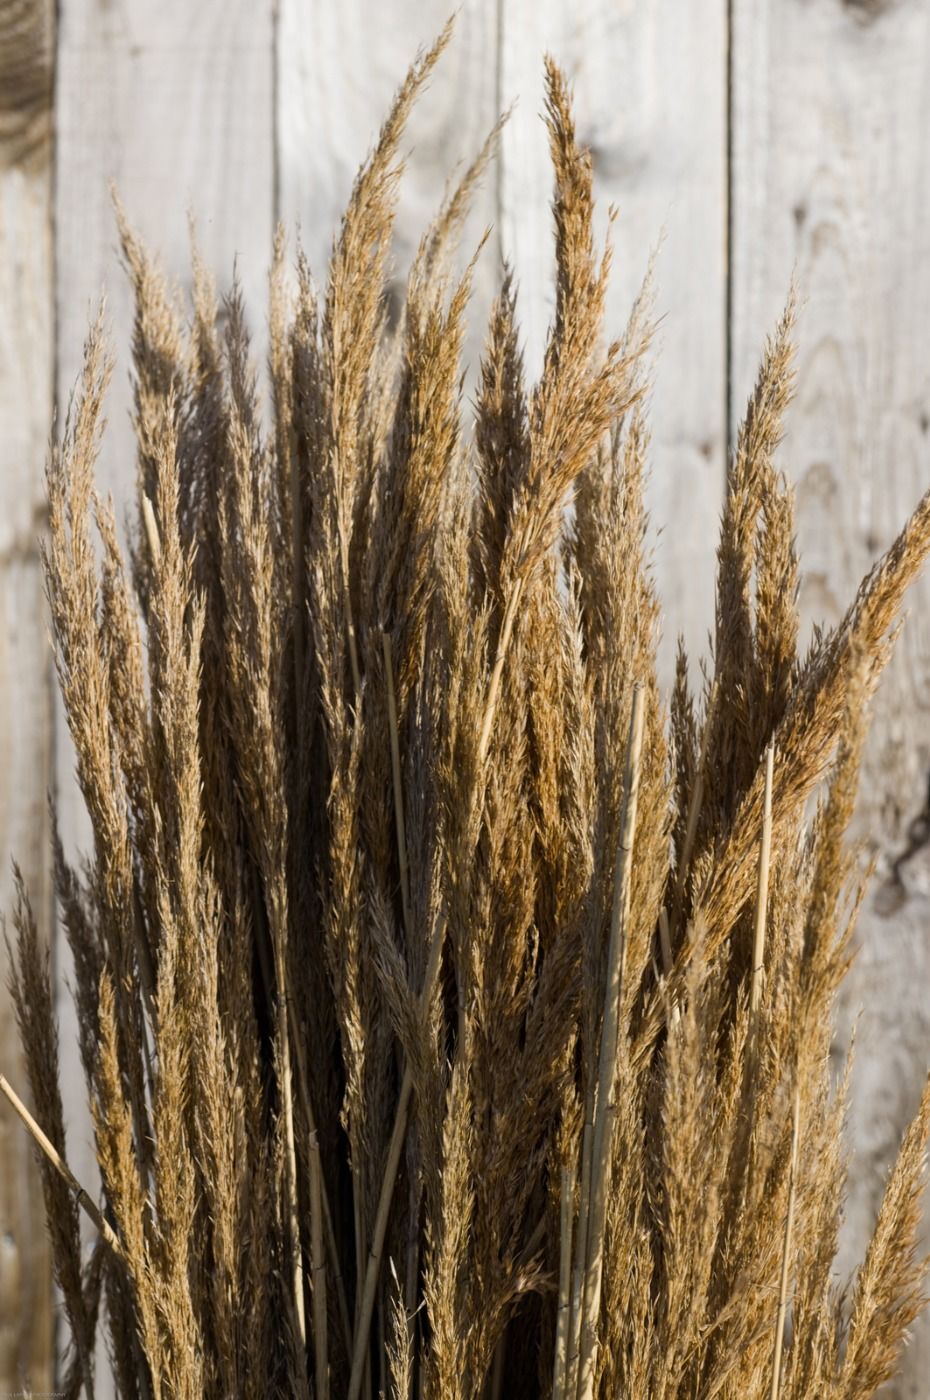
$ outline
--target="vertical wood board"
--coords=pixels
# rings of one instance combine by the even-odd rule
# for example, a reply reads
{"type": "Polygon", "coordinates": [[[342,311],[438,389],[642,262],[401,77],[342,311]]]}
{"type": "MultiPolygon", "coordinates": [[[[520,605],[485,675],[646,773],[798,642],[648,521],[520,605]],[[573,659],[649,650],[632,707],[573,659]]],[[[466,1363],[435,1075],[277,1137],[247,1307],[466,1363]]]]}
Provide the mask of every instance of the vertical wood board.
{"type": "Polygon", "coordinates": [[[543,121],[543,54],[549,50],[573,83],[579,139],[591,148],[600,232],[606,233],[608,208],[617,209],[607,330],[610,339],[620,335],[656,249],[656,312],[663,319],[655,345],[650,414],[652,445],[647,500],[651,515],[657,587],[664,611],[662,669],[665,682],[671,678],[678,633],[683,633],[693,661],[705,653],[713,612],[714,555],[725,464],[726,280],[726,7],[721,0],[701,0],[684,7],[667,0],[645,5],[584,0],[568,8],[554,0],[506,0],[501,9],[501,92],[503,104],[518,103],[504,137],[500,227],[503,252],[518,274],[528,367],[538,373],[554,301],[551,204],[552,180],[543,121]]]}
{"type": "MultiPolygon", "coordinates": [[[[371,151],[395,93],[418,51],[432,45],[450,14],[446,0],[394,0],[388,5],[371,6],[360,0],[333,5],[324,0],[280,0],[277,47],[277,155],[279,212],[290,237],[296,230],[320,287],[324,285],[333,238],[337,234],[358,167],[371,151]]],[[[421,236],[439,207],[451,178],[459,178],[480,149],[499,115],[496,0],[466,0],[459,10],[453,38],[416,105],[400,147],[405,168],[399,189],[390,286],[399,304],[403,299],[405,278],[421,236]]],[[[494,241],[483,250],[475,271],[464,352],[468,384],[474,382],[497,275],[494,241]]],[[[496,222],[496,169],[487,170],[465,228],[457,262],[460,270],[472,255],[485,230],[496,222]]]]}
{"type": "MultiPolygon", "coordinates": [[[[53,12],[50,4],[0,3],[0,432],[0,911],[9,911],[13,903],[12,858],[21,864],[43,939],[50,935],[48,832],[45,796],[50,777],[50,711],[47,649],[38,549],[43,513],[42,475],[52,407],[52,228],[51,221],[53,12]]],[[[0,1391],[48,1390],[53,1378],[51,1282],[40,1178],[27,1136],[5,1103],[0,1108],[0,1391]]],[[[0,1067],[29,1098],[12,1006],[6,987],[8,968],[5,950],[0,947],[0,1067]]]]}
{"type": "MultiPolygon", "coordinates": [[[[875,557],[888,546],[930,480],[930,364],[925,350],[930,298],[930,12],[918,2],[817,0],[802,5],[733,0],[733,264],[732,370],[737,412],[748,394],[763,337],[779,314],[793,268],[805,303],[800,320],[797,394],[781,458],[796,488],[803,611],[807,619],[836,623],[875,557]]],[[[930,583],[923,581],[909,597],[910,618],[873,708],[875,721],[863,775],[860,826],[880,864],[859,925],[860,954],[847,990],[839,1040],[843,1041],[860,1004],[850,1137],[854,1153],[841,1266],[844,1277],[861,1255],[878,1206],[885,1173],[920,1092],[930,1041],[927,872],[920,857],[906,868],[903,891],[889,881],[889,862],[904,847],[906,826],[924,805],[930,759],[930,583]]],[[[930,1322],[921,1319],[892,1397],[926,1396],[930,1363],[930,1322]]]]}

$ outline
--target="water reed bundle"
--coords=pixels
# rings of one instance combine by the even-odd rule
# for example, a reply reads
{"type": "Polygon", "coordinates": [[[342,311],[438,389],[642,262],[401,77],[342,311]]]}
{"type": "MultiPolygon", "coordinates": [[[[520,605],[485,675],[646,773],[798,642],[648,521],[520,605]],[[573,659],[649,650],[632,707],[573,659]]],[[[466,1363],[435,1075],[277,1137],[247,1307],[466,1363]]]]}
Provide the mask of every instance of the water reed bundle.
{"type": "Polygon", "coordinates": [[[55,1268],[72,1341],[64,1391],[93,1396],[95,1332],[103,1327],[120,1396],[133,1400],[295,1396],[440,1400],[869,1397],[891,1373],[923,1292],[916,1240],[929,1093],[904,1138],[868,1251],[848,1292],[833,1275],[844,1188],[846,1082],[830,1076],[832,1006],[848,965],[862,874],[843,837],[853,809],[868,699],[889,656],[902,597],[930,547],[930,495],[864,582],[842,623],[800,652],[791,492],[773,462],[792,386],[792,305],[768,343],[731,459],[719,541],[713,651],[696,694],[684,654],[667,702],[655,674],[659,608],[651,583],[642,492],[649,437],[643,408],[651,327],[648,289],[613,343],[603,327],[609,253],[595,246],[590,158],[577,144],[565,80],[548,64],[546,113],[554,172],[556,303],[539,382],[524,382],[513,281],[505,275],[490,320],[473,406],[463,404],[460,355],[471,271],[458,278],[452,253],[493,138],[422,237],[399,319],[388,320],[386,281],[403,124],[448,35],[413,66],[353,190],[322,291],[276,240],[270,314],[270,410],[261,408],[239,289],[220,304],[198,258],[187,312],[123,219],[122,249],[136,295],[133,349],[139,504],[126,561],[111,508],[93,489],[111,361],[102,320],[89,333],[80,385],[47,472],[50,521],[45,561],[57,669],[94,847],[75,865],[56,842],[57,898],[74,961],[74,991],[101,1185],[83,1190],[68,1171],[49,968],[23,888],[13,917],[13,985],[31,1093],[55,1268]],[[93,1247],[81,1256],[79,1208],[91,1218],[93,1247]]]}

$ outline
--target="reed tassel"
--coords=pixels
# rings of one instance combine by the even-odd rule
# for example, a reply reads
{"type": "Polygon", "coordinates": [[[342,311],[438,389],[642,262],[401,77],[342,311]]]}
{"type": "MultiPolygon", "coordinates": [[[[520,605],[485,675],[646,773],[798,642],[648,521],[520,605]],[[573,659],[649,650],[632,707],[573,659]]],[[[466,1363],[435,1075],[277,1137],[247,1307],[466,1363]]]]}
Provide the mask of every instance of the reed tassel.
{"type": "Polygon", "coordinates": [[[704,796],[707,758],[717,698],[716,684],[711,691],[703,725],[697,765],[688,805],[685,836],[680,859],[676,873],[673,912],[677,928],[680,918],[685,882],[690,868],[704,796]]]}
{"type": "Polygon", "coordinates": [[[392,640],[389,632],[383,632],[382,643],[385,672],[391,752],[393,794],[403,920],[408,945],[412,935],[406,835],[401,773],[399,738],[392,651],[392,640]]]}

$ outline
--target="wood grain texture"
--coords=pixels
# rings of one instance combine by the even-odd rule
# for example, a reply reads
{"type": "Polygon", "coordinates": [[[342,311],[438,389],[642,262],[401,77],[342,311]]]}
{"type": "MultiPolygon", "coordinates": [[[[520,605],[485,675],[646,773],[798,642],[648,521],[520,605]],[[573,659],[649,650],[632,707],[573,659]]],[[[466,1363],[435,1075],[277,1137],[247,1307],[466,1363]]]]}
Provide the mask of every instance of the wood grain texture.
{"type": "Polygon", "coordinates": [[[62,0],[58,54],[56,216],[60,233],[56,243],[58,323],[57,372],[60,397],[65,401],[78,373],[89,316],[104,293],[120,361],[109,403],[109,427],[100,464],[99,482],[124,502],[133,479],[129,423],[128,355],[131,314],[129,290],[116,256],[116,228],[108,185],[115,182],[130,220],[180,285],[189,285],[188,212],[194,213],[203,255],[225,290],[237,261],[259,355],[263,352],[273,208],[273,45],[271,0],[223,0],[191,6],[180,0],[152,6],[141,0],[62,0]]]}
{"type": "MultiPolygon", "coordinates": [[[[659,538],[656,555],[659,589],[667,604],[666,672],[681,630],[695,655],[704,649],[710,619],[715,528],[722,492],[725,432],[726,82],[725,6],[718,0],[702,0],[685,11],[669,0],[644,7],[585,0],[570,9],[554,0],[469,0],[461,7],[454,39],[412,121],[407,147],[412,147],[399,204],[396,255],[397,277],[402,277],[425,222],[437,205],[451,163],[474,153],[498,112],[515,106],[502,138],[500,160],[486,180],[463,246],[470,251],[485,224],[494,223],[494,237],[480,264],[466,354],[472,369],[483,339],[484,316],[504,258],[516,272],[528,372],[537,374],[553,304],[552,181],[543,115],[543,56],[550,50],[575,82],[580,137],[592,147],[602,230],[610,203],[619,206],[609,331],[619,334],[664,224],[667,234],[658,269],[660,312],[667,314],[655,375],[653,464],[649,501],[659,538]],[[703,271],[697,287],[691,274],[696,263],[703,271]]],[[[374,9],[357,0],[339,5],[281,0],[278,46],[278,156],[280,211],[288,227],[298,222],[312,263],[320,277],[358,162],[370,147],[387,104],[416,47],[436,36],[447,14],[446,0],[400,0],[374,9]]]]}
{"type": "Polygon", "coordinates": [[[655,552],[656,579],[665,610],[662,667],[668,679],[678,632],[683,633],[693,659],[705,652],[711,619],[715,539],[724,478],[726,323],[726,6],[719,0],[699,0],[686,6],[663,0],[644,5],[628,0],[582,0],[570,7],[553,0],[505,0],[501,7],[501,92],[503,104],[519,103],[504,136],[500,228],[504,255],[514,264],[519,281],[528,364],[538,371],[553,303],[552,225],[547,215],[552,189],[542,120],[542,55],[549,49],[574,83],[579,137],[591,148],[601,227],[606,228],[608,206],[617,207],[608,333],[620,334],[653,252],[665,234],[657,265],[657,311],[665,318],[658,338],[651,409],[653,441],[647,501],[658,537],[655,552]]]}
{"type": "MultiPolygon", "coordinates": [[[[780,310],[793,266],[806,302],[801,319],[798,392],[782,457],[797,488],[804,610],[807,617],[835,622],[872,559],[887,546],[928,482],[930,463],[930,370],[926,348],[930,293],[930,12],[920,2],[768,4],[766,0],[733,0],[733,378],[737,410],[745,400],[762,338],[780,310]]],[[[930,1054],[930,1019],[926,1003],[930,910],[917,859],[898,898],[887,880],[888,864],[904,844],[904,828],[924,804],[930,747],[930,583],[926,579],[910,597],[911,616],[876,702],[874,729],[863,780],[860,826],[879,860],[879,874],[859,926],[860,957],[849,987],[843,1030],[861,1002],[851,1134],[855,1150],[842,1266],[848,1272],[874,1219],[884,1176],[902,1129],[915,1106],[930,1054]]],[[[917,1326],[902,1378],[889,1395],[927,1397],[930,1372],[930,1323],[925,1316],[917,1326]]]]}
{"type": "MultiPolygon", "coordinates": [[[[12,904],[11,858],[18,859],[33,898],[40,929],[47,937],[50,925],[49,870],[45,794],[50,778],[50,716],[49,667],[37,546],[43,509],[42,476],[52,403],[51,84],[53,52],[52,4],[0,0],[0,424],[0,718],[0,910],[12,904]]],[[[8,1111],[0,1110],[0,1392],[51,1388],[53,1355],[50,1263],[39,1174],[21,1127],[8,1111]]],[[[26,1080],[8,991],[6,953],[0,948],[0,1066],[26,1092],[26,1080]]]]}
{"type": "MultiPolygon", "coordinates": [[[[319,284],[324,282],[330,251],[359,166],[373,146],[391,100],[418,49],[432,44],[450,15],[448,0],[396,0],[376,6],[357,0],[334,5],[325,0],[280,0],[277,49],[277,153],[279,214],[291,236],[297,230],[319,284]]],[[[499,115],[496,0],[465,0],[459,11],[454,38],[417,105],[402,143],[405,170],[399,193],[392,280],[398,297],[421,235],[438,208],[453,170],[459,171],[477,154],[499,115]]],[[[471,382],[484,340],[484,327],[498,277],[494,243],[484,249],[474,277],[474,295],[464,353],[471,382]]],[[[472,255],[484,231],[497,221],[496,170],[485,174],[463,236],[459,266],[472,255]]]]}

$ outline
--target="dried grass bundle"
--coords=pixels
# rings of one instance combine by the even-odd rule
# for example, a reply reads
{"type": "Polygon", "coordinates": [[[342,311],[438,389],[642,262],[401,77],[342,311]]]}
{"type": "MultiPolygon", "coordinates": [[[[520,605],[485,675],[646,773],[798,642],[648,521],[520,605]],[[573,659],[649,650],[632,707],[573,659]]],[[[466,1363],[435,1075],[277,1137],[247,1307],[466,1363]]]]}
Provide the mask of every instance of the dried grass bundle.
{"type": "Polygon", "coordinates": [[[847,967],[861,878],[843,839],[854,801],[866,702],[888,657],[902,596],[930,547],[930,495],[867,579],[842,624],[799,655],[791,495],[773,461],[791,388],[792,304],[767,348],[731,463],[720,537],[714,653],[698,696],[682,655],[667,712],[656,679],[657,609],[644,541],[645,360],[651,333],[648,289],[618,341],[606,343],[603,322],[609,253],[594,246],[591,160],[577,145],[565,81],[549,63],[547,115],[555,177],[556,307],[539,383],[525,384],[509,276],[492,311],[470,432],[462,402],[460,353],[470,278],[454,279],[451,254],[486,148],[424,236],[398,324],[388,322],[385,281],[404,121],[448,34],[412,68],[353,190],[321,295],[301,257],[291,291],[278,237],[271,294],[270,428],[263,417],[238,288],[220,306],[198,257],[189,319],[122,217],[122,249],[135,292],[134,368],[139,507],[127,565],[110,508],[92,486],[111,362],[101,321],[89,333],[80,388],[48,468],[47,583],[58,671],[95,843],[79,869],[56,850],[60,915],[74,956],[75,994],[103,1190],[99,1209],[68,1173],[48,968],[21,888],[13,985],[36,1111],[56,1271],[74,1344],[66,1392],[93,1396],[94,1333],[103,1318],[120,1395],[134,1400],[295,1395],[475,1400],[479,1397],[864,1397],[888,1378],[923,1291],[915,1244],[930,1090],[901,1148],[872,1241],[847,1301],[832,1277],[843,1190],[845,1086],[830,1081],[831,1008],[847,967]],[[78,1205],[95,1221],[99,1244],[81,1258],[78,1205]]]}

